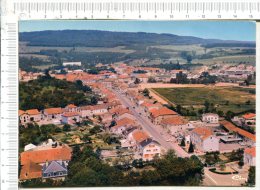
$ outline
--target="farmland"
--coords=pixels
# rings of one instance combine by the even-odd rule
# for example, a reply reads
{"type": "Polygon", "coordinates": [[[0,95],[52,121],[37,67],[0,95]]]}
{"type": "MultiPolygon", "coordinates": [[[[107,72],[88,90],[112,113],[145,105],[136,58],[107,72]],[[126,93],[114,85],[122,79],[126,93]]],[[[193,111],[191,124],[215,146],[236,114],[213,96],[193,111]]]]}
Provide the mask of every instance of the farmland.
{"type": "Polygon", "coordinates": [[[213,86],[215,87],[195,87],[173,88],[153,88],[157,93],[171,102],[176,105],[180,105],[186,108],[195,110],[204,107],[204,103],[207,101],[215,107],[217,111],[223,111],[225,114],[228,110],[236,113],[244,112],[248,110],[255,110],[255,92],[253,89],[236,87],[219,87],[213,86]]]}

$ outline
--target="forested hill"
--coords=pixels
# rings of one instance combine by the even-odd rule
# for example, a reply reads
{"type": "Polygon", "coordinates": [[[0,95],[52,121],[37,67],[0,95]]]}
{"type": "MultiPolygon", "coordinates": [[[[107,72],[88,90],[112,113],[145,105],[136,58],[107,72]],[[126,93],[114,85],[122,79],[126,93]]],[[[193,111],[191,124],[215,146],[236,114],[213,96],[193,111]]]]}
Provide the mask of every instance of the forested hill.
{"type": "Polygon", "coordinates": [[[108,31],[88,30],[61,30],[57,31],[49,31],[27,32],[23,32],[19,33],[20,41],[24,41],[28,42],[30,46],[63,46],[72,47],[76,46],[95,47],[109,47],[124,46],[147,45],[169,45],[174,44],[178,45],[187,44],[202,44],[206,45],[211,44],[221,44],[222,46],[226,44],[235,44],[235,46],[255,46],[255,42],[247,42],[224,40],[210,39],[206,39],[190,36],[180,36],[172,34],[162,34],[139,32],[112,32],[108,31]]]}

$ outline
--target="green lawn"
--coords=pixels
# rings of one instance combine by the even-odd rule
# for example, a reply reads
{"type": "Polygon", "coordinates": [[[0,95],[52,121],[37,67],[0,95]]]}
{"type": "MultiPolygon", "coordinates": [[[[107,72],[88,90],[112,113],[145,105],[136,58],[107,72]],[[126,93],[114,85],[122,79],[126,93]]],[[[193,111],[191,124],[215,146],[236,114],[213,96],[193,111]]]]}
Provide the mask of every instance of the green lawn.
{"type": "Polygon", "coordinates": [[[213,103],[217,110],[221,110],[225,113],[229,110],[235,113],[242,112],[248,110],[255,109],[255,96],[254,94],[255,90],[253,89],[234,87],[202,87],[198,88],[190,87],[186,87],[184,88],[162,88],[152,89],[154,90],[167,99],[177,105],[180,105],[187,108],[197,109],[201,109],[203,106],[205,101],[208,101],[209,103],[213,103]],[[246,104],[247,101],[250,101],[250,105],[246,104]]]}

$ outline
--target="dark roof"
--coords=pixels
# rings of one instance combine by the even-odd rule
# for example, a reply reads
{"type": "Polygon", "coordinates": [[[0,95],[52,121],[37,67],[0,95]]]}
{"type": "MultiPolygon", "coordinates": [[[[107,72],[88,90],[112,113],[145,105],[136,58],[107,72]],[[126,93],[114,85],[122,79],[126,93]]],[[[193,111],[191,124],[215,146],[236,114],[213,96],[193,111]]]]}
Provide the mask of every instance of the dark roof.
{"type": "Polygon", "coordinates": [[[149,138],[145,140],[140,143],[141,146],[144,147],[148,145],[148,144],[155,143],[155,144],[160,145],[158,142],[150,138],[149,138]]]}
{"type": "Polygon", "coordinates": [[[57,172],[66,171],[67,171],[67,167],[65,165],[63,161],[62,160],[60,164],[58,161],[52,161],[49,163],[45,163],[43,166],[43,173],[57,172]]]}

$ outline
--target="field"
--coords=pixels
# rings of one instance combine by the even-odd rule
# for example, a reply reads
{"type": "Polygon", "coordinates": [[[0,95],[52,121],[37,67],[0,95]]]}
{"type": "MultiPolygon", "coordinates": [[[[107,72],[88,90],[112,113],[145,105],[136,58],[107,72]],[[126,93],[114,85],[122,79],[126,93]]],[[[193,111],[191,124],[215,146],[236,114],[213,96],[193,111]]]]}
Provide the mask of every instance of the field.
{"type": "Polygon", "coordinates": [[[176,105],[180,105],[187,108],[191,108],[196,110],[196,108],[199,109],[203,108],[206,100],[211,104],[213,104],[216,109],[224,112],[231,111],[235,113],[238,113],[246,111],[255,109],[255,91],[254,89],[235,87],[186,87],[182,88],[153,88],[156,92],[169,101],[176,105]]]}

